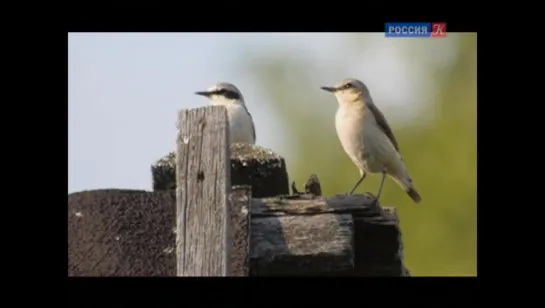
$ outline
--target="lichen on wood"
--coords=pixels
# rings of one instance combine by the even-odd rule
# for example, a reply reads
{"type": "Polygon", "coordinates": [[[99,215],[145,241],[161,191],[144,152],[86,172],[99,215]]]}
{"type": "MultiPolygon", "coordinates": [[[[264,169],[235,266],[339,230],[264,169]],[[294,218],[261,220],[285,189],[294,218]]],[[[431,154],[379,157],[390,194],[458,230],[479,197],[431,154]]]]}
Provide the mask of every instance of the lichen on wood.
{"type": "MultiPolygon", "coordinates": [[[[256,145],[237,143],[230,145],[231,185],[251,185],[253,197],[269,197],[289,193],[287,168],[284,159],[279,155],[273,151],[256,145]]],[[[176,188],[176,171],[175,153],[171,152],[152,164],[151,168],[153,187],[153,191],[170,190],[176,188]]]]}

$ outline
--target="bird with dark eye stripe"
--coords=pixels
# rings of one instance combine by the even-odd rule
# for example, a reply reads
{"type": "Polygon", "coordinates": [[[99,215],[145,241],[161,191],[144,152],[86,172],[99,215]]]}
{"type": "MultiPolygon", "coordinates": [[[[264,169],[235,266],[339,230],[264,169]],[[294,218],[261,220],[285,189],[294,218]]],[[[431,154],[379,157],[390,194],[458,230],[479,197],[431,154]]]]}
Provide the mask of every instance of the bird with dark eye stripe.
{"type": "Polygon", "coordinates": [[[228,99],[235,100],[239,100],[241,97],[239,93],[231,90],[225,89],[220,89],[216,91],[215,90],[215,94],[221,96],[222,96],[228,99]]]}
{"type": "Polygon", "coordinates": [[[195,94],[207,97],[210,101],[212,105],[221,105],[226,107],[229,121],[230,139],[230,144],[239,143],[255,144],[256,138],[254,124],[251,115],[247,110],[243,96],[237,87],[232,84],[222,82],[211,87],[205,91],[195,92],[195,94]]]}
{"type": "Polygon", "coordinates": [[[339,105],[335,118],[335,124],[339,139],[344,150],[360,171],[360,177],[348,194],[353,194],[358,187],[365,178],[367,173],[382,173],[382,178],[376,198],[377,203],[380,198],[385,179],[388,174],[409,196],[416,203],[421,202],[421,196],[415,188],[399,149],[398,143],[386,119],[374,102],[366,85],[360,80],[350,78],[344,80],[336,85],[321,87],[322,89],[335,95],[339,105]]]}
{"type": "Polygon", "coordinates": [[[340,89],[349,89],[353,87],[353,85],[349,82],[340,87],[340,89]]]}

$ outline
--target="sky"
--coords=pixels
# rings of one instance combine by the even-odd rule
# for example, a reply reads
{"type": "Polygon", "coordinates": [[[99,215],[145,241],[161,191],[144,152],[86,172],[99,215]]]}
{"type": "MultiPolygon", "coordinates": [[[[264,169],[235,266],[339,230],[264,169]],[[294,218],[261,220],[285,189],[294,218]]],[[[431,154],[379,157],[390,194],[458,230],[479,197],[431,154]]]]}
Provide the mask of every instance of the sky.
{"type": "Polygon", "coordinates": [[[151,190],[151,164],[175,148],[177,110],[207,106],[207,99],[194,95],[195,91],[203,90],[219,81],[232,82],[243,92],[256,126],[258,145],[276,150],[289,160],[289,151],[282,146],[283,135],[280,122],[270,115],[269,104],[259,97],[258,88],[253,78],[238,67],[242,57],[253,53],[261,55],[265,62],[267,54],[282,53],[310,58],[316,65],[313,80],[317,85],[332,84],[350,76],[364,80],[372,91],[374,99],[408,112],[399,113],[409,115],[414,105],[421,105],[433,99],[434,92],[429,80],[408,56],[412,53],[426,53],[426,59],[436,65],[448,64],[454,57],[456,39],[418,39],[423,48],[407,39],[385,38],[383,33],[364,34],[369,46],[363,51],[353,48],[344,48],[347,34],[337,33],[69,33],[68,38],[68,94],[69,176],[68,193],[92,189],[119,188],[151,190]],[[340,67],[345,76],[337,76],[331,72],[340,67]],[[277,131],[277,134],[259,134],[267,131],[277,131]]]}

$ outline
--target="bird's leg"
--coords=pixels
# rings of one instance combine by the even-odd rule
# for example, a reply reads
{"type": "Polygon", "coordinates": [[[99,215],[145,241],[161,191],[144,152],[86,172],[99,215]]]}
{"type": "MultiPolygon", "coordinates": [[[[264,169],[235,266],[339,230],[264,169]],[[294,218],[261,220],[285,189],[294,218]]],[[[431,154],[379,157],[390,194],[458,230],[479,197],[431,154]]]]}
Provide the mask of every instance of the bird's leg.
{"type": "Polygon", "coordinates": [[[378,203],[378,202],[380,198],[383,186],[385,181],[386,175],[386,168],[384,168],[382,174],[383,174],[379,188],[376,198],[375,202],[378,203]]]}
{"type": "Polygon", "coordinates": [[[360,179],[357,181],[355,185],[352,189],[348,194],[348,195],[352,195],[357,188],[365,178],[366,176],[366,172],[362,172],[360,179]]]}

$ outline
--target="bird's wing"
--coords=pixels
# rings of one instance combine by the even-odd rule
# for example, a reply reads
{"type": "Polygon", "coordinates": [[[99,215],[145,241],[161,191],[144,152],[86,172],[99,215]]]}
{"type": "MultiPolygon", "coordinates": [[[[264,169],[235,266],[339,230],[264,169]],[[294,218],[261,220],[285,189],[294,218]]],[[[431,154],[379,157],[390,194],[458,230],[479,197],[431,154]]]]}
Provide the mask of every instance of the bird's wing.
{"type": "Polygon", "coordinates": [[[243,105],[250,118],[251,122],[252,125],[251,125],[253,137],[254,143],[256,142],[256,135],[255,128],[254,124],[253,119],[246,106],[244,105],[243,105]]]}
{"type": "Polygon", "coordinates": [[[384,116],[374,103],[367,103],[367,106],[372,113],[375,119],[377,124],[379,127],[390,140],[394,146],[397,151],[399,152],[399,147],[396,139],[391,129],[384,116]]]}
{"type": "MultiPolygon", "coordinates": [[[[252,131],[254,143],[256,142],[256,134],[254,125],[253,120],[253,118],[252,120],[252,131]]],[[[251,119],[253,117],[250,115],[252,114],[249,114],[250,116],[251,119]]]]}

